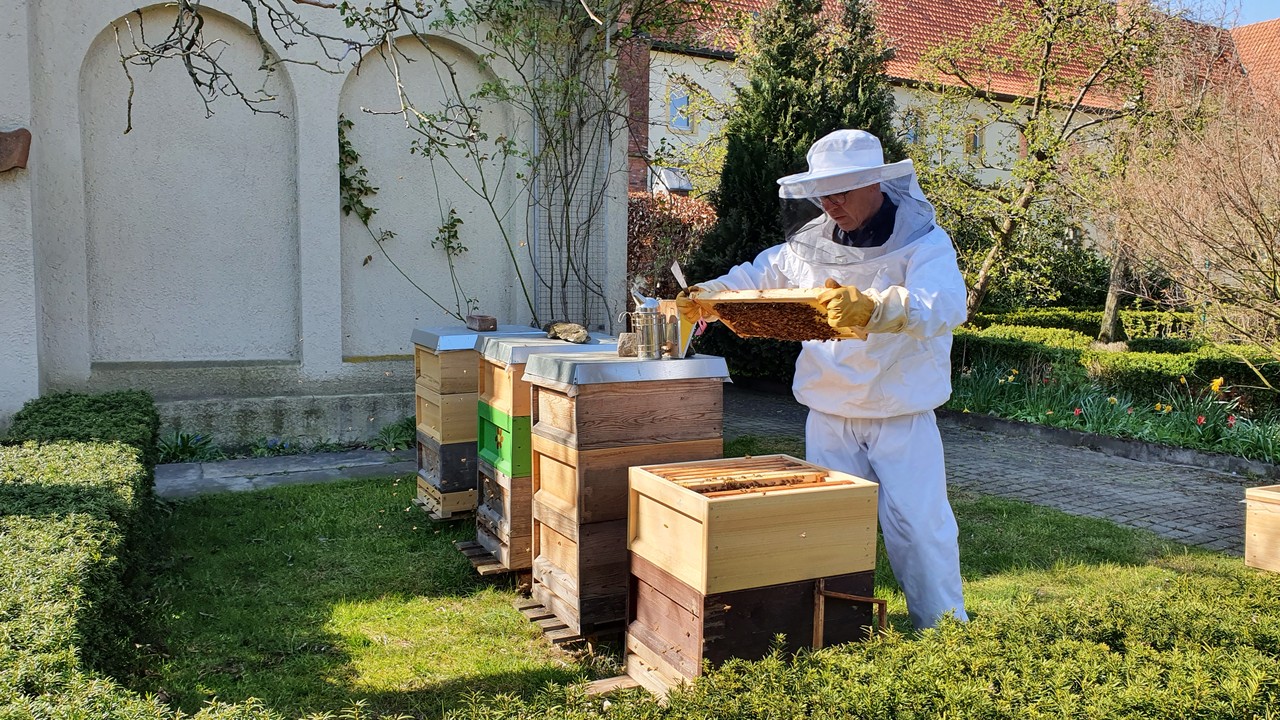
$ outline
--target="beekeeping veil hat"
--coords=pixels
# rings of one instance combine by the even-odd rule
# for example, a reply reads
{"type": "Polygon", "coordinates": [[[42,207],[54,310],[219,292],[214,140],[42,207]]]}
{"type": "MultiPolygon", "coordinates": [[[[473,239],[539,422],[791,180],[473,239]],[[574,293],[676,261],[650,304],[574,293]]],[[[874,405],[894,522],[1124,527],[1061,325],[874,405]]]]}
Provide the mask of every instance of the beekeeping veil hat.
{"type": "Polygon", "coordinates": [[[908,175],[913,172],[912,160],[907,159],[886,165],[880,140],[869,132],[851,129],[834,131],[816,141],[807,153],[808,172],[789,175],[778,180],[780,198],[800,198],[815,199],[825,196],[841,193],[908,175]]]}
{"type": "Polygon", "coordinates": [[[934,225],[934,211],[919,188],[911,159],[886,164],[880,139],[868,132],[854,129],[843,129],[827,134],[815,142],[807,153],[808,171],[783,177],[777,180],[782,208],[782,228],[793,251],[810,262],[837,265],[861,262],[892,251],[913,240],[934,225]],[[893,236],[886,245],[876,248],[852,248],[836,244],[829,238],[833,223],[823,212],[819,198],[847,192],[878,183],[898,208],[898,218],[893,236]]]}

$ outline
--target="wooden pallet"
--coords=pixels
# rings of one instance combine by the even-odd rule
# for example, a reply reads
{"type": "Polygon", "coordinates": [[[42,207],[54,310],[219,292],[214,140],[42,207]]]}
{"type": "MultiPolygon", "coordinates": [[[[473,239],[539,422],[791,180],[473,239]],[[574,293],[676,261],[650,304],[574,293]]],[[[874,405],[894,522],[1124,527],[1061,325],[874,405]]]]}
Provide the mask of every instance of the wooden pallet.
{"type": "Polygon", "coordinates": [[[583,643],[587,638],[570,628],[552,612],[539,602],[531,598],[521,598],[514,603],[515,608],[530,621],[539,626],[545,637],[555,645],[562,646],[583,643]]]}
{"type": "Polygon", "coordinates": [[[442,522],[474,517],[474,510],[470,510],[450,512],[444,512],[432,503],[420,497],[416,497],[412,499],[412,503],[424,511],[432,521],[442,522]]]}
{"type": "Polygon", "coordinates": [[[475,570],[482,576],[489,576],[509,573],[513,571],[505,566],[487,549],[474,540],[454,541],[454,546],[469,560],[475,570]]]}

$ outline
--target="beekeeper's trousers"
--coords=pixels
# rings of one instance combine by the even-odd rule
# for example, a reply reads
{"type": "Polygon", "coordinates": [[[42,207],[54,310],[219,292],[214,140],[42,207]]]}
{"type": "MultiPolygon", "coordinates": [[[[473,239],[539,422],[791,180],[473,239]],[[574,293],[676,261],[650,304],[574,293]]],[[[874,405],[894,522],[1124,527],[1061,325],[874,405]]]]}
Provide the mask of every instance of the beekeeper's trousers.
{"type": "Polygon", "coordinates": [[[917,629],[932,627],[949,611],[962,620],[968,619],[964,609],[959,562],[958,529],[947,495],[943,447],[933,411],[883,419],[849,419],[810,410],[806,426],[807,461],[878,482],[878,517],[891,567],[905,594],[910,619],[917,629]]]}

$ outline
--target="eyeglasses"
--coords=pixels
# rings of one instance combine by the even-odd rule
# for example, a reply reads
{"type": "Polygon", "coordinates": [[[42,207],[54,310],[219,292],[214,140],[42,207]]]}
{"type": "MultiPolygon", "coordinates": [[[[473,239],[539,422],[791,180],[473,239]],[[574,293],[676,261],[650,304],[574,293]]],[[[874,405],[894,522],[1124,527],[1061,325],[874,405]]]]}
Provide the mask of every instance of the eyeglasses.
{"type": "Polygon", "coordinates": [[[842,206],[845,202],[850,191],[821,196],[814,198],[810,198],[812,203],[825,210],[827,206],[842,206]]]}

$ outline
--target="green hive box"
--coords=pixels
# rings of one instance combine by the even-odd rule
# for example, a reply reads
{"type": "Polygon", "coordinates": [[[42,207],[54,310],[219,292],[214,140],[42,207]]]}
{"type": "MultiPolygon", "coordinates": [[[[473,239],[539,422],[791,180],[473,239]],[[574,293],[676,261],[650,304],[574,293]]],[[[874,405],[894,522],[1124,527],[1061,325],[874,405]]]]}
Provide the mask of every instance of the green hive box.
{"type": "Polygon", "coordinates": [[[532,471],[531,434],[531,417],[513,417],[486,403],[478,402],[479,427],[478,452],[479,458],[493,466],[496,470],[513,478],[530,476],[532,471]]]}

